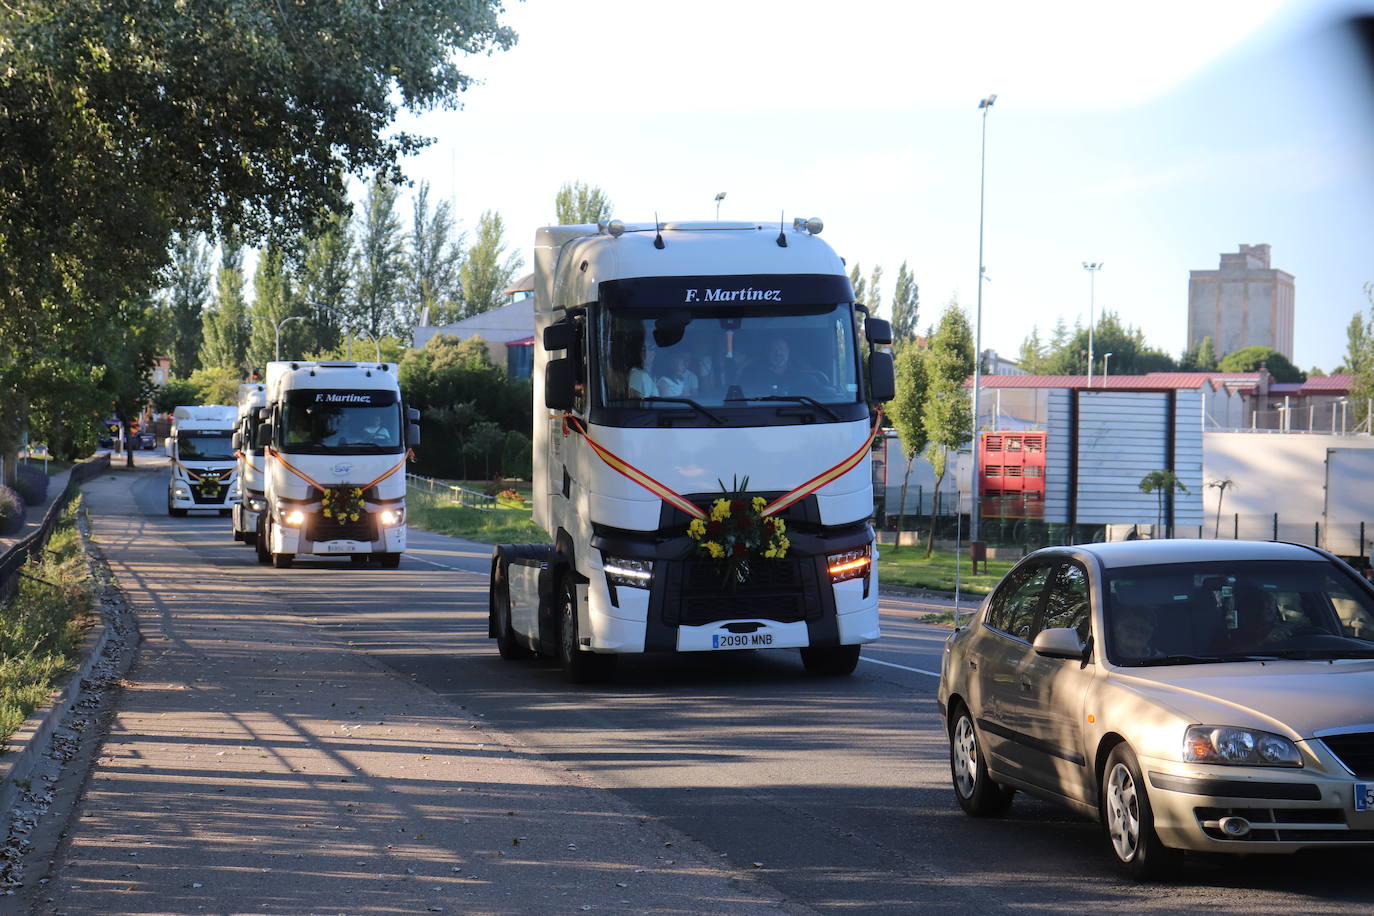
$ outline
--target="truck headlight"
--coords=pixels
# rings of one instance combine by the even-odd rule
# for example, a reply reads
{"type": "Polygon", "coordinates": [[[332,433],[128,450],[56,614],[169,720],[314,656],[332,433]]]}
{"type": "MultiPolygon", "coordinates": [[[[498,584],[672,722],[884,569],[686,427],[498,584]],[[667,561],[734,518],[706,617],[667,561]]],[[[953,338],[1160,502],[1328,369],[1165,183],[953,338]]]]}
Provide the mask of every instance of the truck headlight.
{"type": "Polygon", "coordinates": [[[181,482],[173,485],[173,494],[175,498],[184,499],[190,498],[190,492],[187,486],[181,482]]]}
{"type": "Polygon", "coordinates": [[[267,508],[267,501],[261,497],[251,496],[246,501],[247,508],[254,513],[259,513],[264,512],[267,508]]]}
{"type": "Polygon", "coordinates": [[[1259,730],[1225,726],[1195,725],[1186,730],[1182,758],[1188,762],[1233,765],[1256,766],[1301,767],[1302,763],[1300,752],[1294,742],[1283,736],[1259,730]]]}
{"type": "Polygon", "coordinates": [[[864,578],[868,576],[871,563],[871,552],[869,544],[862,547],[828,555],[827,562],[828,570],[832,584],[852,579],[864,578]]]}
{"type": "Polygon", "coordinates": [[[650,587],[654,561],[612,557],[604,557],[603,562],[603,569],[610,585],[646,589],[650,587]]]}
{"type": "Polygon", "coordinates": [[[301,527],[304,523],[306,519],[306,514],[303,509],[278,502],[277,512],[282,524],[289,527],[301,527]]]}
{"type": "Polygon", "coordinates": [[[382,525],[390,527],[400,525],[404,522],[405,516],[405,511],[403,507],[395,507],[381,510],[377,515],[382,525]]]}

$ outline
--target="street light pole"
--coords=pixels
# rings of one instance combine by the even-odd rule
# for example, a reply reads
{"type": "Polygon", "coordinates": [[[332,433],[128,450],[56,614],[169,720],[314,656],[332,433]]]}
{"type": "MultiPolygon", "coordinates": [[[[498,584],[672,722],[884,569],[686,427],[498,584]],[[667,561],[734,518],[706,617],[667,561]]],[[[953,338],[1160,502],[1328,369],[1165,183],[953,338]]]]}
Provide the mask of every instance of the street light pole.
{"type": "Polygon", "coordinates": [[[982,298],[986,270],[984,262],[984,228],[987,114],[996,100],[996,94],[991,94],[979,102],[979,108],[982,112],[982,134],[980,156],[979,257],[975,327],[975,361],[973,381],[973,455],[972,459],[969,540],[974,541],[979,540],[981,503],[980,496],[980,439],[978,432],[980,406],[982,298]]]}
{"type": "Polygon", "coordinates": [[[305,316],[289,316],[275,322],[269,317],[264,315],[250,314],[249,318],[266,321],[274,327],[274,359],[280,361],[280,336],[281,326],[288,322],[293,320],[302,321],[306,320],[305,316]]]}
{"type": "Polygon", "coordinates": [[[1102,382],[1104,387],[1106,386],[1109,375],[1109,361],[1113,354],[1111,351],[1104,354],[1104,364],[1102,378],[1102,382]]]}
{"type": "Polygon", "coordinates": [[[1090,306],[1089,325],[1087,387],[1092,388],[1092,381],[1094,357],[1093,347],[1094,335],[1095,278],[1096,273],[1103,267],[1103,262],[1083,262],[1082,267],[1090,274],[1090,306]]]}
{"type": "Polygon", "coordinates": [[[714,199],[716,204],[716,218],[719,222],[720,209],[721,203],[726,196],[726,192],[722,191],[717,194],[714,199]]]}

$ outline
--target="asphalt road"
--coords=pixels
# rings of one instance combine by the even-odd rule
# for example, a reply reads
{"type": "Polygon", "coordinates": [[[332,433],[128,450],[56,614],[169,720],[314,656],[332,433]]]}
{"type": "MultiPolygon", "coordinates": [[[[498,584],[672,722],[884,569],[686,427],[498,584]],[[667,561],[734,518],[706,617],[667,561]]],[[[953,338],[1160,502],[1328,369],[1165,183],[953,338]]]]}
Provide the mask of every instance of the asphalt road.
{"type": "Polygon", "coordinates": [[[1117,878],[1098,826],[1021,795],[1005,819],[981,822],[962,815],[949,790],[946,741],[934,697],[944,630],[917,623],[910,612],[924,603],[906,598],[884,601],[883,640],[865,649],[857,672],[849,678],[817,679],[806,676],[795,651],[624,658],[613,684],[590,688],[569,686],[547,661],[504,662],[486,635],[486,582],[490,547],[412,529],[401,569],[352,568],[346,561],[305,559],[286,571],[258,565],[251,550],[231,540],[228,520],[212,515],[167,519],[160,475],[129,475],[139,509],[161,520],[204,564],[241,576],[244,589],[266,590],[321,628],[510,735],[546,759],[700,842],[737,867],[750,870],[790,900],[819,910],[876,913],[929,909],[990,911],[1036,909],[1079,912],[1366,913],[1374,909],[1374,886],[1367,878],[1368,852],[1192,860],[1181,879],[1166,885],[1136,885],[1117,878]]]}

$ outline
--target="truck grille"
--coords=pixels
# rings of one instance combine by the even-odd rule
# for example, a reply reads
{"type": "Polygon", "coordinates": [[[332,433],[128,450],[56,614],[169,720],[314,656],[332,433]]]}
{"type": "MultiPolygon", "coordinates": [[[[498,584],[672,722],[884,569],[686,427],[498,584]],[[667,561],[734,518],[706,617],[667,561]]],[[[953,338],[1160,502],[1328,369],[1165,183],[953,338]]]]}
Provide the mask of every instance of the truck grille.
{"type": "Polygon", "coordinates": [[[305,535],[307,539],[317,542],[343,539],[370,542],[376,539],[373,513],[363,512],[358,522],[348,522],[341,524],[332,519],[326,519],[317,513],[312,513],[305,527],[305,535]]]}
{"type": "Polygon", "coordinates": [[[1357,778],[1374,779],[1374,732],[1327,736],[1321,739],[1326,746],[1357,778]]]}
{"type": "Polygon", "coordinates": [[[696,559],[667,563],[668,595],[664,609],[665,622],[674,625],[701,625],[720,620],[744,618],[759,618],[785,623],[797,622],[807,619],[808,603],[803,599],[808,589],[814,590],[814,557],[756,560],[750,563],[750,574],[744,583],[723,584],[724,568],[713,561],[696,559]]]}
{"type": "Polygon", "coordinates": [[[198,471],[199,478],[188,481],[193,502],[197,504],[223,504],[226,497],[230,478],[233,472],[232,467],[223,469],[209,469],[198,471]]]}

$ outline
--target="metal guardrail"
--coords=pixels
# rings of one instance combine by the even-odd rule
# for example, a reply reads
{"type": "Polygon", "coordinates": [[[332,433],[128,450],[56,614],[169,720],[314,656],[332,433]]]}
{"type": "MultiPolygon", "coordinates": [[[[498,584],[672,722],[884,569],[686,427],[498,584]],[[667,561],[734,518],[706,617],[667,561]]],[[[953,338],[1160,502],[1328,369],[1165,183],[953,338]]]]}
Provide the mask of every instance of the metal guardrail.
{"type": "Polygon", "coordinates": [[[484,493],[430,478],[407,473],[406,478],[409,493],[420,495],[433,505],[455,505],[483,510],[494,510],[497,506],[497,498],[484,493]]]}
{"type": "Polygon", "coordinates": [[[61,515],[76,494],[81,483],[110,468],[108,454],[79,463],[71,469],[66,488],[51,502],[38,528],[23,538],[0,557],[0,598],[7,598],[12,594],[23,566],[34,556],[45,548],[61,515]]]}

